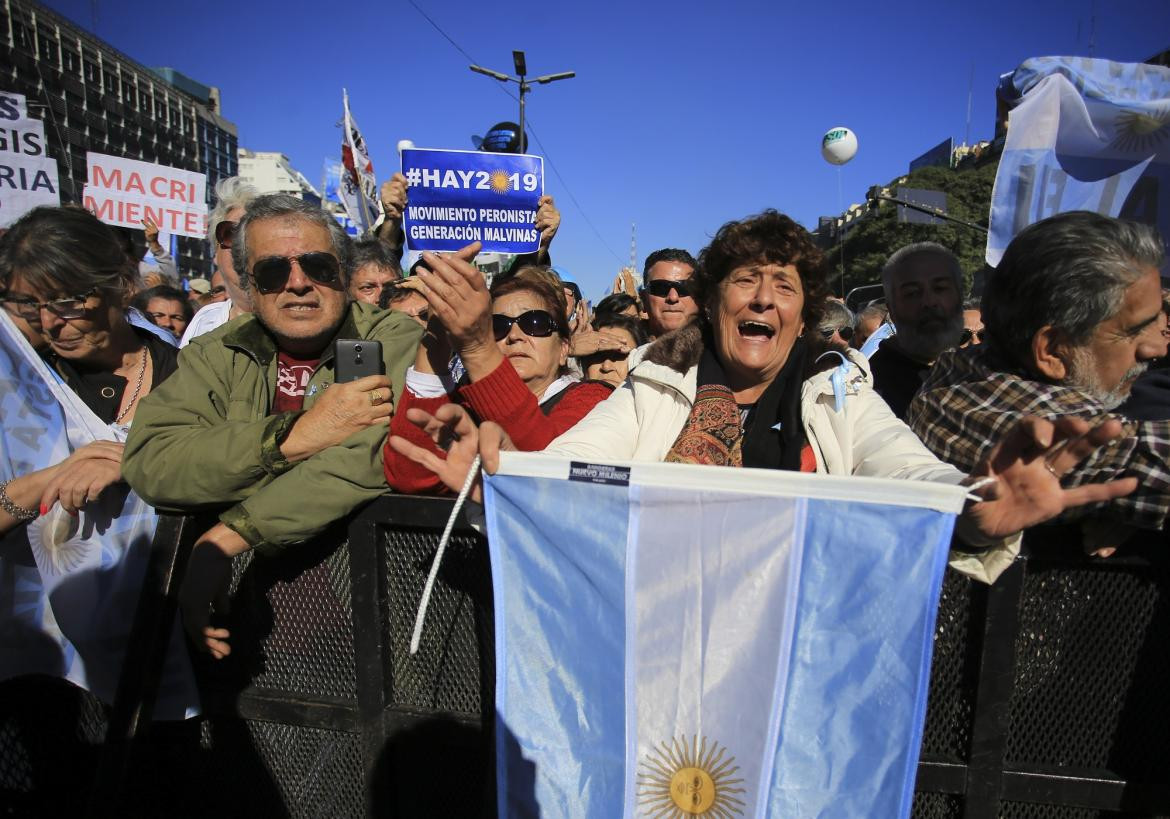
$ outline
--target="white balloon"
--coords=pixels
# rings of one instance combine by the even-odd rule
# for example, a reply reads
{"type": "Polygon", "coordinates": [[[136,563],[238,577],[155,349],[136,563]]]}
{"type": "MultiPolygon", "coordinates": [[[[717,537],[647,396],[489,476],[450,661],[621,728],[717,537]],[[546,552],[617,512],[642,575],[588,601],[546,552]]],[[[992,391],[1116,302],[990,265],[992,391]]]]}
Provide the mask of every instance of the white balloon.
{"type": "Polygon", "coordinates": [[[842,165],[850,161],[856,154],[858,147],[857,137],[850,129],[841,126],[833,128],[826,132],[822,139],[821,151],[825,160],[834,165],[842,165]]]}
{"type": "Polygon", "coordinates": [[[411,150],[415,148],[415,145],[412,140],[406,139],[398,140],[397,147],[398,153],[401,154],[405,150],[411,150]]]}

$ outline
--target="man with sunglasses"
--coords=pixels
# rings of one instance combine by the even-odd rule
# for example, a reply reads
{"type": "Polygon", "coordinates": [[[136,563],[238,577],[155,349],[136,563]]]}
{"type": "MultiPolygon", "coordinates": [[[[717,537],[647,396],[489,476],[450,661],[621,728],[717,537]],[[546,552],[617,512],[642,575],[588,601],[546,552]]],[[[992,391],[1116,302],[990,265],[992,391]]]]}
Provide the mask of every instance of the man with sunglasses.
{"type": "Polygon", "coordinates": [[[688,324],[698,316],[699,307],[693,297],[690,280],[697,266],[695,259],[684,249],[668,248],[653,252],[647,258],[644,266],[642,295],[647,315],[649,331],[652,339],[688,324]]]}
{"type": "Polygon", "coordinates": [[[276,193],[252,200],[234,232],[233,263],[251,297],[252,311],[199,338],[181,352],[180,367],[168,390],[152,393],[153,401],[141,407],[128,441],[124,475],[155,506],[184,509],[231,505],[195,546],[180,595],[185,628],[195,643],[220,658],[229,652],[227,631],[208,628],[208,604],[226,592],[231,557],[251,548],[269,554],[309,539],[387,489],[380,455],[395,397],[401,395],[407,369],[423,332],[407,315],[348,300],[346,286],[352,266],[352,242],[329,213],[291,196],[276,193]],[[380,341],[385,375],[368,376],[348,383],[334,383],[333,344],[339,338],[380,341]]]}
{"type": "Polygon", "coordinates": [[[899,419],[905,419],[908,407],[934,362],[942,352],[958,346],[963,329],[962,304],[962,271],[957,257],[945,247],[933,242],[921,242],[903,247],[890,256],[881,274],[891,321],[897,333],[884,340],[870,358],[874,387],[899,419]]]}

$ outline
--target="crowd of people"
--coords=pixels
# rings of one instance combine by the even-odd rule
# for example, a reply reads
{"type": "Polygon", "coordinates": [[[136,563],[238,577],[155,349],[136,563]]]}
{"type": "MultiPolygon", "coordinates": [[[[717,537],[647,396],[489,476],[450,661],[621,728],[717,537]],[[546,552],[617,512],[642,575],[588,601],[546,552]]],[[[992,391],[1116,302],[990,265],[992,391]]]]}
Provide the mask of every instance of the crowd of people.
{"type": "Polygon", "coordinates": [[[226,595],[234,555],[293,549],[382,492],[444,493],[463,487],[477,455],[491,472],[502,449],[541,451],[587,461],[659,461],[941,482],[968,486],[971,498],[957,525],[950,565],[992,583],[1017,556],[1022,529],[1053,519],[1084,522],[1085,548],[1106,556],[1134,529],[1162,529],[1170,512],[1170,398],[1156,366],[1167,354],[1167,319],[1159,276],[1164,244],[1151,228],[1089,213],[1067,213],[1032,225],[1016,236],[977,304],[964,300],[964,274],[953,252],[936,243],[915,243],[894,251],[881,272],[883,297],[851,307],[831,294],[832,271],[807,230],[773,209],[722,225],[701,253],[666,247],[647,256],[639,286],[624,278],[592,308],[550,251],[561,220],[552,197],[542,197],[536,219],[540,247],[488,281],[475,265],[479,244],[444,254],[425,252],[404,271],[401,219],[409,193],[398,174],[381,188],[383,219],[371,235],[354,240],[322,209],[284,194],[262,195],[238,177],[220,182],[207,228],[215,257],[214,277],[184,292],[152,225],[143,225],[158,269],[145,270],[127,237],[78,207],[35,208],[0,237],[0,321],[11,321],[45,365],[46,378],[59,380],[119,435],[76,449],[60,461],[0,481],[0,533],[13,534],[58,506],[72,516],[116,485],[130,488],[155,508],[219,514],[192,551],[180,597],[183,623],[195,646],[221,659],[231,651],[230,633],[211,624],[208,611],[226,595]],[[333,342],[342,338],[380,343],[382,373],[339,382],[333,342]]]}

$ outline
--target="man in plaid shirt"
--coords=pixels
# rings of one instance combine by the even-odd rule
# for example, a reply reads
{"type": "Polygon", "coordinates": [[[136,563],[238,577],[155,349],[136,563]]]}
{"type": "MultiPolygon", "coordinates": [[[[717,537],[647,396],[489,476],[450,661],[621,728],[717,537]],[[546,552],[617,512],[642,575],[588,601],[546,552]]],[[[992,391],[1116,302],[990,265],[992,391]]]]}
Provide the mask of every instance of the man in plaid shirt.
{"type": "MultiPolygon", "coordinates": [[[[1159,270],[1164,254],[1163,243],[1153,228],[1081,211],[1061,214],[1027,227],[1011,242],[983,297],[984,344],[946,353],[938,359],[909,409],[907,423],[939,458],[967,471],[1025,413],[1053,420],[1064,414],[1102,421],[1122,402],[1150,360],[1166,355],[1159,270]]],[[[1061,478],[1065,488],[1130,476],[1139,479],[1135,492],[1108,502],[1070,509],[1060,519],[1067,520],[1093,515],[1144,529],[1162,529],[1170,512],[1170,421],[1130,421],[1123,418],[1124,436],[1101,447],[1061,478]]],[[[1087,536],[1086,546],[1116,545],[1123,536],[1115,530],[1111,542],[1087,536]]]]}

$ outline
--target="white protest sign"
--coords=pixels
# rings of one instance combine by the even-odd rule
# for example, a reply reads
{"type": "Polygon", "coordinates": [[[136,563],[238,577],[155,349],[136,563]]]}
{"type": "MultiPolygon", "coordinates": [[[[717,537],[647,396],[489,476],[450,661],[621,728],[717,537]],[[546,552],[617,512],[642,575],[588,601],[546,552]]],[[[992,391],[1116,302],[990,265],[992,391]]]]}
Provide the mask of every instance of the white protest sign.
{"type": "Polygon", "coordinates": [[[0,227],[8,227],[27,211],[42,205],[55,206],[60,205],[57,163],[47,154],[43,122],[27,117],[25,96],[0,90],[0,227]]]}
{"type": "Polygon", "coordinates": [[[205,174],[135,160],[87,152],[88,180],[84,193],[84,206],[107,224],[142,229],[142,220],[149,218],[154,221],[162,231],[195,238],[205,238],[207,213],[205,196],[206,178],[205,174]]]}

